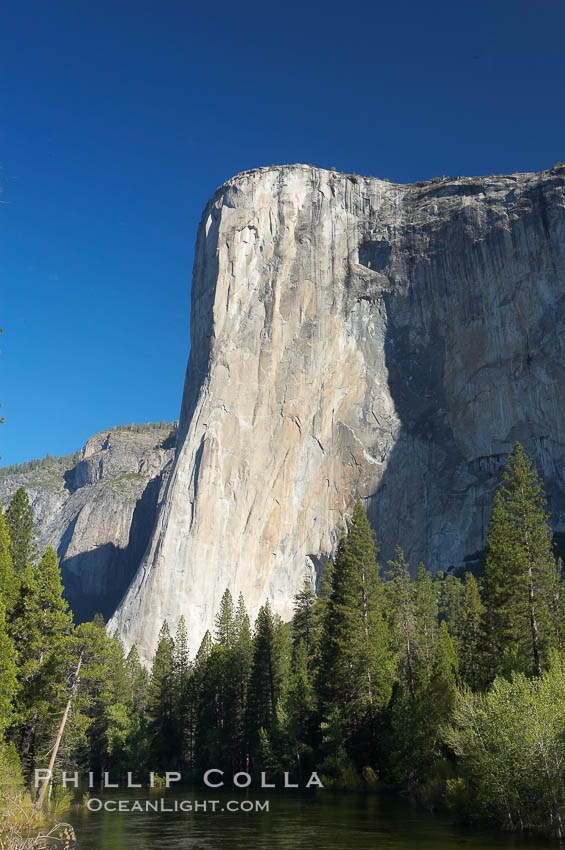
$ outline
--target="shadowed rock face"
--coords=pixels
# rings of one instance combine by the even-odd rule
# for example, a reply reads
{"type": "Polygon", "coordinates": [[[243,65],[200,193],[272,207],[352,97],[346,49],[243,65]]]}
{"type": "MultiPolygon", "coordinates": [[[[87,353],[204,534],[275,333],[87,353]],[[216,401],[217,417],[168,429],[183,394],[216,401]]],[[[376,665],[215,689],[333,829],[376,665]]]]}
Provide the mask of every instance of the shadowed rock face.
{"type": "Polygon", "coordinates": [[[119,628],[127,648],[135,641],[146,659],[151,655],[164,617],[172,627],[184,613],[193,651],[212,622],[225,588],[244,595],[252,616],[267,598],[284,618],[291,616],[292,600],[305,575],[330,557],[355,497],[363,498],[385,561],[399,542],[413,563],[422,558],[432,569],[461,563],[464,556],[481,548],[499,470],[516,438],[522,441],[546,477],[555,526],[565,528],[564,468],[565,362],[562,349],[565,318],[565,169],[504,177],[447,179],[412,185],[400,185],[297,165],[259,169],[239,175],[220,188],[206,207],[198,233],[192,290],[191,349],[183,398],[178,449],[149,549],[109,628],[119,628]]]}
{"type": "Polygon", "coordinates": [[[50,544],[56,550],[60,561],[65,594],[77,621],[89,619],[99,611],[107,618],[113,613],[141,561],[154,527],[160,495],[172,461],[174,441],[169,438],[169,430],[156,428],[146,432],[104,431],[89,439],[74,464],[68,467],[58,460],[33,470],[0,476],[0,505],[6,506],[15,490],[23,485],[29,496],[37,531],[36,544],[39,554],[50,544]]]}

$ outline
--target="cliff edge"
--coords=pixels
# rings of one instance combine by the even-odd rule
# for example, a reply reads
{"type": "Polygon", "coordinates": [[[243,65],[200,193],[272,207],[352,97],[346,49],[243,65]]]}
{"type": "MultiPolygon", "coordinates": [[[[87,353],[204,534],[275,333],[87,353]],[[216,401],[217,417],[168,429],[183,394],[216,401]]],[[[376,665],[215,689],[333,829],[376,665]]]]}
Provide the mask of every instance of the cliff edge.
{"type": "Polygon", "coordinates": [[[177,451],[148,550],[109,628],[118,628],[127,648],[134,642],[148,659],[165,617],[173,629],[181,613],[187,621],[192,652],[212,623],[224,589],[243,594],[253,616],[265,599],[286,619],[306,571],[316,572],[332,554],[348,511],[357,495],[363,499],[385,561],[399,542],[412,562],[422,559],[432,568],[447,567],[482,547],[499,469],[516,438],[523,442],[546,479],[555,528],[565,528],[565,334],[565,168],[508,176],[447,179],[404,185],[298,165],[246,171],[223,184],[207,205],[198,231],[192,287],[191,348],[184,391],[177,451]]]}

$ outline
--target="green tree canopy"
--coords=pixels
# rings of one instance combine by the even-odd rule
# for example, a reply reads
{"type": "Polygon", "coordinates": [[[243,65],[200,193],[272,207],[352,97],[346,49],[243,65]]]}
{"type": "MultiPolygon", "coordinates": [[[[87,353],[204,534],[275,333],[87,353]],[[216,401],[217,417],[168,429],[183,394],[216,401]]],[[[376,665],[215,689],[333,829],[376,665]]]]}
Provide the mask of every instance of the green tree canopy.
{"type": "Polygon", "coordinates": [[[552,540],[542,483],[531,461],[520,444],[516,443],[510,455],[501,486],[497,490],[488,534],[485,573],[482,585],[482,595],[485,608],[483,620],[485,647],[485,664],[491,680],[496,674],[509,675],[512,670],[539,675],[547,663],[549,650],[557,628],[554,604],[558,594],[559,575],[552,549],[552,540]]]}
{"type": "Polygon", "coordinates": [[[11,547],[8,529],[4,516],[0,509],[0,600],[4,603],[6,610],[6,614],[9,616],[16,602],[18,590],[18,582],[13,568],[11,555],[10,551],[11,547]]]}
{"type": "Polygon", "coordinates": [[[33,561],[36,555],[33,543],[33,517],[29,500],[26,490],[21,487],[16,490],[11,499],[5,515],[10,541],[10,551],[13,567],[16,575],[21,575],[27,564],[33,561]]]}
{"type": "Polygon", "coordinates": [[[384,614],[384,600],[372,531],[362,505],[359,500],[354,508],[347,534],[340,541],[333,569],[331,589],[325,613],[318,680],[322,711],[327,718],[337,710],[347,738],[358,737],[360,730],[366,725],[374,731],[368,734],[369,740],[374,734],[376,713],[389,701],[392,684],[392,661],[390,656],[384,614]]]}
{"type": "Polygon", "coordinates": [[[235,612],[232,597],[229,589],[226,589],[222,597],[219,611],[215,619],[215,638],[218,644],[225,648],[232,648],[235,638],[235,612]]]}

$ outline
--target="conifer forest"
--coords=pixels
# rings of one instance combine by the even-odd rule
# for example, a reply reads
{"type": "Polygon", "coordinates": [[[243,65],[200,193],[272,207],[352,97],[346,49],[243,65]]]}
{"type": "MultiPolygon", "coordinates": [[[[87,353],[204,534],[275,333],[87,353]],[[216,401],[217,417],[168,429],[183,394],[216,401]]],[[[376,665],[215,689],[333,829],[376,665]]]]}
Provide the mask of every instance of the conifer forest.
{"type": "Polygon", "coordinates": [[[494,500],[484,557],[471,568],[432,573],[425,564],[408,564],[400,544],[393,559],[381,564],[374,535],[360,500],[355,506],[332,562],[315,585],[310,575],[296,597],[292,622],[285,623],[265,604],[251,623],[244,598],[234,599],[226,589],[212,632],[205,635],[199,647],[188,646],[184,618],[174,625],[163,622],[151,670],[142,665],[135,645],[126,656],[117,636],[108,635],[102,617],[76,625],[65,601],[56,553],[35,551],[32,515],[25,489],[18,489],[0,520],[0,784],[22,800],[35,798],[34,770],[53,764],[52,800],[56,799],[61,771],[108,772],[115,777],[176,770],[195,783],[212,767],[231,777],[239,771],[276,778],[288,773],[297,784],[316,771],[325,789],[391,790],[411,797],[426,809],[448,811],[457,821],[489,821],[504,829],[561,837],[565,834],[565,598],[561,560],[556,556],[542,479],[518,442],[510,455],[494,500]]]}

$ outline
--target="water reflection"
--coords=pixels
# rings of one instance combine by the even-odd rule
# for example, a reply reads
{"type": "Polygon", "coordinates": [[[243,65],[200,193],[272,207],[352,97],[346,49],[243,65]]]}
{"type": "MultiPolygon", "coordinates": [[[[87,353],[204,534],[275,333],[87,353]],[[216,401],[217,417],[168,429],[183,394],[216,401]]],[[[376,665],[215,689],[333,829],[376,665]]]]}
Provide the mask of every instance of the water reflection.
{"type": "MultiPolygon", "coordinates": [[[[199,789],[139,796],[139,800],[164,800],[165,807],[174,808],[174,800],[217,801],[216,810],[184,812],[119,812],[75,810],[70,818],[76,830],[79,850],[154,850],[161,847],[176,850],[388,850],[458,850],[466,847],[470,850],[501,850],[515,848],[526,850],[547,850],[548,844],[493,832],[458,828],[445,818],[426,814],[402,800],[386,795],[333,794],[327,791],[297,796],[289,793],[245,795],[208,793],[199,789]],[[240,803],[245,800],[269,801],[269,811],[227,812],[229,801],[240,803]]],[[[119,799],[132,801],[136,799],[120,792],[119,799]]]]}

